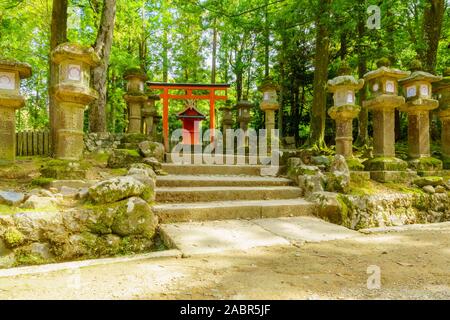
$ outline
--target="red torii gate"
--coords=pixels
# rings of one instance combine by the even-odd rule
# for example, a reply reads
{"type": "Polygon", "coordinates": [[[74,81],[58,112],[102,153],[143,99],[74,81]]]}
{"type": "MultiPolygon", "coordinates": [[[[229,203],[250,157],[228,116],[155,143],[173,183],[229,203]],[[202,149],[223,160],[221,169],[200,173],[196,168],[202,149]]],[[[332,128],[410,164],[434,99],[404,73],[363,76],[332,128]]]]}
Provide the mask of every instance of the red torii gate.
{"type": "Polygon", "coordinates": [[[210,119],[211,141],[213,141],[215,125],[215,102],[218,100],[227,100],[227,89],[231,86],[228,84],[186,84],[164,83],[155,83],[147,82],[149,89],[156,90],[160,90],[164,91],[160,95],[163,105],[163,132],[164,144],[166,152],[169,152],[169,125],[168,121],[169,107],[169,99],[182,100],[210,100],[210,119]],[[170,94],[169,90],[183,90],[186,94],[170,94]],[[193,91],[208,91],[208,94],[198,95],[193,94],[193,91]],[[217,95],[215,91],[225,91],[225,95],[217,95]]]}

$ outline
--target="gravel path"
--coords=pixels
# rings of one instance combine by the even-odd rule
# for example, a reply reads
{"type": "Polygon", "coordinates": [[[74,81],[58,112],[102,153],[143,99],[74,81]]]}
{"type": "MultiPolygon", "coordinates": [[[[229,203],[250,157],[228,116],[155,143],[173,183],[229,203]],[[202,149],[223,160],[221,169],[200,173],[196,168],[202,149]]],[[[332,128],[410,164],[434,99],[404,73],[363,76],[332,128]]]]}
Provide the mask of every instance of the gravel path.
{"type": "MultiPolygon", "coordinates": [[[[223,253],[206,256],[193,256],[186,258],[161,258],[87,267],[79,269],[40,274],[0,278],[0,299],[375,299],[450,299],[450,224],[428,227],[400,229],[395,232],[386,232],[382,230],[355,238],[317,243],[308,243],[297,246],[279,246],[223,253]],[[371,273],[379,269],[381,276],[381,289],[367,289],[368,278],[374,279],[374,275],[368,274],[368,268],[371,273]]],[[[376,279],[372,284],[376,287],[376,279]]]]}

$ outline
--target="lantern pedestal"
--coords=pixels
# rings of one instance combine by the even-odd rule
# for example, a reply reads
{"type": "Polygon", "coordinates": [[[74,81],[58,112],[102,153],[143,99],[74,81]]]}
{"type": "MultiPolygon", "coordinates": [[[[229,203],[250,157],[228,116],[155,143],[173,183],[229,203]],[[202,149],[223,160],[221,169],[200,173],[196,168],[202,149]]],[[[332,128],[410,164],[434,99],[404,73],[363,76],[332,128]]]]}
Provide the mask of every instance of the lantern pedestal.
{"type": "Polygon", "coordinates": [[[442,152],[442,157],[444,169],[450,169],[450,109],[446,109],[439,112],[439,114],[442,124],[442,134],[441,138],[442,152]]]}
{"type": "Polygon", "coordinates": [[[431,157],[430,143],[429,112],[431,110],[438,109],[438,101],[430,99],[420,99],[407,104],[400,110],[408,114],[408,139],[409,157],[413,159],[409,161],[410,167],[418,171],[433,171],[442,170],[442,161],[431,157]]]}
{"type": "Polygon", "coordinates": [[[132,134],[137,133],[141,133],[141,122],[142,116],[141,111],[143,103],[148,99],[145,95],[130,95],[128,94],[123,97],[126,102],[128,107],[128,120],[129,120],[127,133],[131,133],[132,134]]]}
{"type": "Polygon", "coordinates": [[[405,181],[409,179],[409,175],[403,173],[408,167],[408,163],[395,157],[395,110],[398,106],[402,105],[405,101],[403,97],[392,95],[381,95],[373,99],[364,102],[364,106],[373,112],[373,131],[374,157],[364,163],[366,170],[371,172],[371,179],[381,182],[396,181],[405,181]]]}
{"type": "Polygon", "coordinates": [[[433,84],[433,92],[439,96],[440,109],[439,116],[441,120],[442,124],[441,142],[442,150],[442,157],[444,169],[450,169],[450,68],[447,68],[444,72],[444,78],[440,81],[433,84]]]}
{"type": "Polygon", "coordinates": [[[353,157],[353,134],[352,136],[353,127],[352,123],[353,119],[357,117],[360,111],[360,106],[354,105],[343,105],[338,107],[336,106],[331,107],[328,112],[329,116],[336,122],[336,154],[341,155],[348,159],[353,157]]]}
{"type": "Polygon", "coordinates": [[[55,147],[55,155],[58,159],[67,160],[78,160],[82,158],[84,146],[84,134],[83,129],[85,107],[97,98],[97,92],[90,88],[81,88],[70,85],[60,84],[53,87],[53,93],[58,103],[56,109],[56,113],[58,121],[56,131],[57,139],[57,143],[55,147]]]}

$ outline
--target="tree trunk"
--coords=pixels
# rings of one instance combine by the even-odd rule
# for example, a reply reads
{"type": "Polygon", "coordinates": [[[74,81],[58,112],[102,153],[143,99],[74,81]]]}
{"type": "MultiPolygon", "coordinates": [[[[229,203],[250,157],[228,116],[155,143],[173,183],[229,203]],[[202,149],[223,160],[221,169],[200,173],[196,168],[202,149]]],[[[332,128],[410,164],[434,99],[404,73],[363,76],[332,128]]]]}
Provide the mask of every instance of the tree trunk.
{"type": "MultiPolygon", "coordinates": [[[[50,48],[50,54],[60,44],[67,42],[67,14],[68,0],[54,0],[53,3],[52,14],[50,48]]],[[[56,102],[51,92],[53,86],[55,85],[58,74],[58,70],[55,64],[53,64],[50,55],[49,60],[49,112],[50,132],[52,140],[52,147],[56,144],[56,137],[55,124],[57,123],[56,114],[56,102]]],[[[52,148],[52,154],[54,152],[52,148]]]]}
{"type": "Polygon", "coordinates": [[[426,3],[426,7],[424,13],[423,31],[424,37],[424,41],[426,48],[424,52],[424,57],[422,57],[422,61],[424,61],[424,70],[431,73],[435,73],[436,69],[437,59],[437,54],[439,42],[441,35],[443,20],[445,9],[445,0],[427,0],[426,3]]]}
{"type": "Polygon", "coordinates": [[[311,121],[310,126],[311,130],[309,142],[309,146],[315,146],[321,149],[326,147],[324,138],[325,132],[326,110],[326,105],[327,91],[326,86],[328,78],[329,48],[330,45],[329,32],[327,24],[331,0],[321,0],[319,3],[319,10],[317,18],[316,44],[315,55],[315,68],[313,86],[314,90],[313,97],[313,101],[311,111],[311,121]]]}
{"type": "Polygon", "coordinates": [[[264,32],[265,44],[264,42],[265,50],[265,77],[268,77],[270,73],[270,34],[269,13],[269,1],[265,0],[265,6],[266,4],[265,11],[265,28],[264,32]]]}
{"type": "Polygon", "coordinates": [[[100,65],[92,70],[93,79],[93,87],[99,93],[99,98],[91,104],[89,116],[90,128],[90,132],[106,132],[106,104],[107,82],[107,74],[112,43],[116,12],[116,0],[105,0],[103,6],[101,20],[94,49],[101,59],[100,65]]]}
{"type": "MultiPolygon", "coordinates": [[[[357,27],[358,31],[358,43],[357,47],[358,59],[358,74],[359,78],[363,78],[367,71],[367,59],[365,49],[363,45],[363,40],[365,33],[366,27],[365,14],[365,0],[360,0],[359,8],[358,23],[357,27]]],[[[359,92],[359,104],[361,107],[361,111],[358,117],[358,136],[354,144],[358,146],[363,146],[369,142],[368,127],[369,122],[368,119],[368,110],[362,105],[366,98],[366,92],[364,88],[359,92]]]]}
{"type": "Polygon", "coordinates": [[[212,54],[212,58],[211,77],[211,82],[212,84],[216,83],[216,70],[217,50],[217,34],[216,19],[214,19],[213,26],[213,37],[212,54]]]}

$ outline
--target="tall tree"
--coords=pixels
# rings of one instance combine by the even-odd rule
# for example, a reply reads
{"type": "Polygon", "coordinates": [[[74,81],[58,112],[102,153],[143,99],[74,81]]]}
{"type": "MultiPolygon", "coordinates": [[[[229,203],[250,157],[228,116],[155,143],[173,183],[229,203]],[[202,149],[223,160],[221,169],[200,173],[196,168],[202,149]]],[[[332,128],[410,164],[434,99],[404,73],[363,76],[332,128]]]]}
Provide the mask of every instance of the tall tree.
{"type": "Polygon", "coordinates": [[[316,17],[316,30],[315,61],[314,65],[315,69],[313,85],[314,90],[313,97],[313,101],[311,109],[310,134],[309,145],[318,147],[320,149],[325,148],[325,132],[326,110],[327,89],[326,86],[328,78],[329,49],[330,45],[329,31],[328,26],[331,0],[319,0],[317,16],[316,17]]]}
{"type": "Polygon", "coordinates": [[[99,93],[99,98],[91,104],[89,115],[89,127],[91,132],[106,132],[106,110],[107,80],[108,68],[111,51],[116,13],[116,0],[104,0],[100,25],[98,31],[94,49],[101,59],[99,66],[93,69],[92,73],[93,79],[93,87],[99,93]]]}
{"type": "Polygon", "coordinates": [[[425,49],[422,53],[422,60],[424,63],[424,67],[427,72],[435,73],[436,69],[436,65],[438,48],[442,30],[443,20],[445,9],[445,0],[427,0],[424,11],[423,30],[425,49]]]}
{"type": "MultiPolygon", "coordinates": [[[[63,43],[67,42],[67,16],[68,0],[53,0],[52,15],[51,27],[50,44],[50,53],[59,45],[63,43]]],[[[53,63],[51,57],[49,59],[49,111],[51,135],[53,143],[53,146],[56,145],[56,136],[55,125],[58,120],[56,118],[56,102],[51,93],[52,87],[56,84],[58,72],[57,66],[53,63]]]]}

